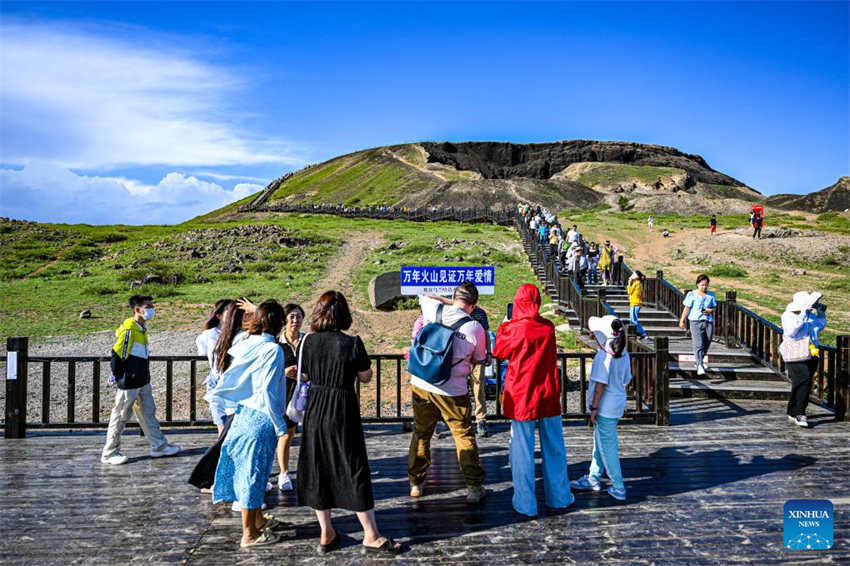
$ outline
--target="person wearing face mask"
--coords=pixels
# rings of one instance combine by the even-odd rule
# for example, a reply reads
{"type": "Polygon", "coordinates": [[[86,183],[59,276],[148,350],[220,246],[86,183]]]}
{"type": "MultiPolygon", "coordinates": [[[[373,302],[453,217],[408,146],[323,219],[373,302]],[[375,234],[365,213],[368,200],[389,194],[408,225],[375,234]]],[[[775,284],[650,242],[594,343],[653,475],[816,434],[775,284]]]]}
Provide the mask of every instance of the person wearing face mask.
{"type": "Polygon", "coordinates": [[[121,434],[133,411],[151,447],[151,457],[155,458],[177,454],[181,450],[178,446],[169,444],[161,431],[155,415],[156,408],[150,383],[148,339],[146,323],[154,319],[155,309],[152,297],[145,295],[135,295],[129,298],[129,305],[133,312],[133,316],[125,320],[116,330],[116,342],[111,353],[112,382],[118,387],[108,427],[106,443],[102,451],[101,462],[105,464],[120,465],[127,462],[127,458],[120,453],[121,434]]]}
{"type": "MultiPolygon", "coordinates": [[[[305,333],[300,332],[305,315],[304,310],[297,304],[291,303],[284,306],[285,325],[279,339],[284,351],[285,358],[286,398],[290,399],[294,395],[297,382],[297,348],[305,333]]],[[[284,413],[284,418],[287,427],[286,434],[278,438],[277,451],[277,457],[280,470],[278,481],[278,488],[282,491],[293,491],[292,481],[289,475],[289,467],[290,447],[295,437],[297,427],[297,423],[288,418],[284,413]]]]}

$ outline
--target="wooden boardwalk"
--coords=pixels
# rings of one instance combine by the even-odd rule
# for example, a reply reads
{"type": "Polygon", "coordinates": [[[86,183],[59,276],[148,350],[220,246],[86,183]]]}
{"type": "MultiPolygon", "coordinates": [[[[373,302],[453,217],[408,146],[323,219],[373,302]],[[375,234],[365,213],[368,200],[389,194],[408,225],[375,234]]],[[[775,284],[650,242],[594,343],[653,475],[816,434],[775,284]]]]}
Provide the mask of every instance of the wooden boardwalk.
{"type": "MultiPolygon", "coordinates": [[[[422,501],[407,498],[406,451],[409,436],[397,425],[376,425],[366,428],[380,526],[385,534],[403,540],[409,549],[399,557],[384,562],[440,564],[521,564],[544,563],[702,564],[849,563],[850,554],[850,423],[840,423],[814,406],[809,412],[815,428],[802,431],[786,421],[783,402],[673,399],[670,427],[621,424],[621,456],[630,500],[620,505],[603,493],[577,495],[576,507],[565,513],[547,515],[541,501],[541,518],[520,520],[512,513],[507,423],[492,423],[493,435],[480,443],[490,496],[481,507],[467,506],[450,436],[433,441],[434,462],[422,501]],[[782,545],[782,505],[791,498],[829,498],[835,505],[835,545],[831,551],[788,551],[782,545]]],[[[132,459],[128,465],[109,468],[98,463],[104,431],[64,433],[32,430],[28,439],[0,441],[0,561],[4,564],[152,564],[182,562],[193,564],[360,564],[366,562],[359,553],[360,527],[352,513],[335,512],[336,527],[345,535],[343,548],[324,559],[313,554],[319,528],[311,510],[297,506],[293,494],[270,493],[267,499],[270,510],[286,522],[281,543],[260,551],[239,550],[239,517],[223,505],[216,506],[184,481],[194,463],[213,438],[212,433],[167,431],[170,440],[183,446],[185,452],[172,459],[150,460],[145,441],[134,433],[125,435],[123,452],[132,459]]],[[[571,479],[586,472],[591,448],[590,430],[578,421],[565,424],[571,479]]]]}

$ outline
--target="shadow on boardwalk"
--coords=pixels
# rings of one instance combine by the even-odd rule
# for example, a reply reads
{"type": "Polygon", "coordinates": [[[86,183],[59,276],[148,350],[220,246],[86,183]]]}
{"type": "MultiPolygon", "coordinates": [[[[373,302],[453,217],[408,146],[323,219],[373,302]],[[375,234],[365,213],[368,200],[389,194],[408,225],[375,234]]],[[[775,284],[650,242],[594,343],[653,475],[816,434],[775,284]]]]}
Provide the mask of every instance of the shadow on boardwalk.
{"type": "MultiPolygon", "coordinates": [[[[379,525],[384,534],[404,541],[409,549],[392,563],[512,564],[561,563],[778,563],[817,559],[838,562],[850,560],[850,483],[837,479],[850,477],[850,424],[824,421],[817,429],[803,431],[786,423],[783,403],[750,401],[734,405],[707,400],[673,400],[672,426],[625,425],[620,428],[622,462],[629,500],[618,504],[604,493],[577,493],[576,505],[567,512],[554,512],[543,505],[542,481],[538,482],[540,517],[520,518],[512,512],[507,423],[493,423],[494,434],[480,443],[489,496],[480,507],[465,504],[465,488],[450,437],[434,439],[425,497],[418,501],[407,497],[406,452],[410,437],[394,424],[366,428],[379,525]],[[817,556],[782,547],[782,504],[791,498],[826,498],[835,501],[835,547],[817,556]]],[[[280,544],[251,552],[239,550],[240,518],[225,505],[215,505],[184,482],[193,465],[213,437],[210,433],[169,431],[170,439],[186,448],[178,458],[150,460],[144,441],[133,433],[126,435],[124,452],[135,460],[129,465],[111,468],[97,462],[103,438],[101,434],[36,434],[22,441],[0,441],[0,530],[0,553],[7,564],[112,564],[128,562],[222,564],[365,563],[359,552],[362,530],[353,513],[334,512],[335,526],[344,534],[343,547],[326,560],[314,555],[319,532],[314,512],[298,505],[294,493],[271,492],[267,497],[268,509],[285,522],[280,544]]],[[[591,449],[590,429],[572,421],[564,426],[572,479],[586,472],[591,449]]]]}

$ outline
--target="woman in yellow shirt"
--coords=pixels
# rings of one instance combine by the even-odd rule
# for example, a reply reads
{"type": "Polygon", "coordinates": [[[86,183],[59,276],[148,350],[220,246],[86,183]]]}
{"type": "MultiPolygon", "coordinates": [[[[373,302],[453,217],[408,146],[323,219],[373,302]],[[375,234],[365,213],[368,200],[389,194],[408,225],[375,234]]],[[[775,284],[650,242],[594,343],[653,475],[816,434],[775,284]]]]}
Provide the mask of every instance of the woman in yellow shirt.
{"type": "Polygon", "coordinates": [[[640,309],[643,305],[643,282],[646,278],[640,271],[636,271],[631,274],[628,282],[627,291],[629,296],[630,314],[630,322],[635,328],[639,338],[643,339],[648,335],[638,320],[640,309]]]}

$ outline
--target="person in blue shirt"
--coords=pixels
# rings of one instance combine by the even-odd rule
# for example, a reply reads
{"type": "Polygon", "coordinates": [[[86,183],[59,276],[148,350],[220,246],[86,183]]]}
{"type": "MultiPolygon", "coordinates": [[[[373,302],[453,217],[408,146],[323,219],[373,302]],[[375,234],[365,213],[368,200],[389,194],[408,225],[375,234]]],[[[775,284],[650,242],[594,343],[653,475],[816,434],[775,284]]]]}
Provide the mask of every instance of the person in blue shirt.
{"type": "Polygon", "coordinates": [[[787,409],[788,420],[806,429],[809,425],[805,414],[813,377],[819,365],[819,345],[818,334],[826,327],[826,305],[820,302],[822,294],[818,292],[809,293],[801,290],[793,296],[792,302],[788,304],[781,318],[783,333],[783,342],[809,339],[808,359],[800,359],[796,361],[786,361],[786,369],[792,384],[787,409]]]}
{"type": "Polygon", "coordinates": [[[685,329],[685,319],[689,321],[697,375],[701,376],[707,374],[703,362],[712,341],[714,326],[714,315],[717,305],[717,301],[713,292],[708,291],[710,280],[707,274],[700,274],[696,280],[696,289],[687,294],[683,302],[683,310],[679,325],[680,329],[685,329]]]}
{"type": "Polygon", "coordinates": [[[538,227],[539,237],[539,241],[542,246],[547,242],[549,231],[549,225],[543,220],[538,227]]]}
{"type": "Polygon", "coordinates": [[[285,354],[276,339],[284,327],[284,309],[276,301],[265,301],[259,305],[250,320],[247,338],[230,348],[231,362],[214,393],[227,404],[235,404],[236,412],[229,431],[222,445],[213,488],[213,502],[239,501],[242,515],[242,533],[241,544],[243,548],[268,545],[279,539],[271,530],[278,522],[272,517],[264,517],[261,510],[269,476],[273,465],[278,438],[286,434],[287,428],[284,413],[286,402],[285,371],[285,354]]]}

